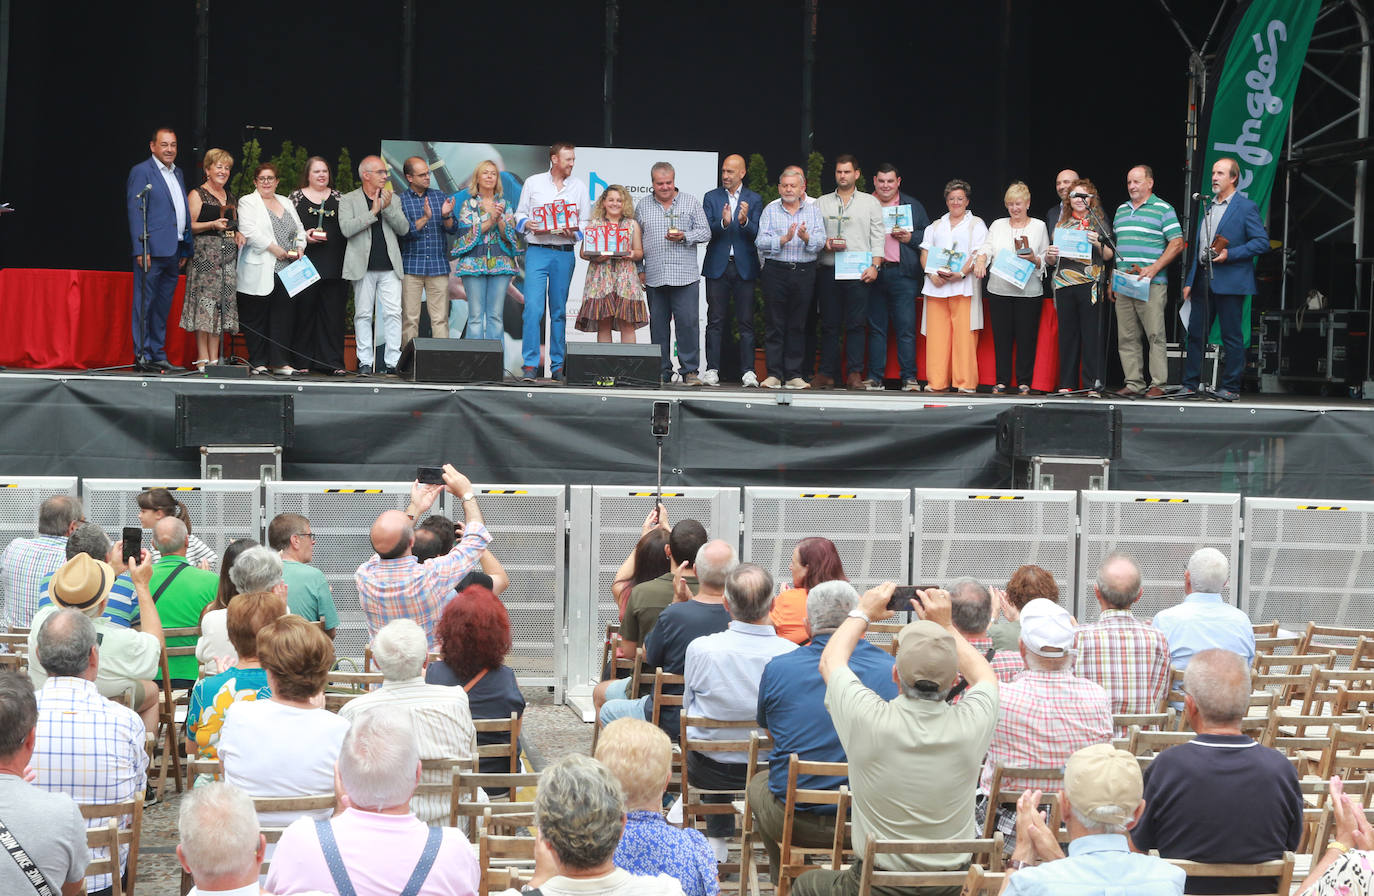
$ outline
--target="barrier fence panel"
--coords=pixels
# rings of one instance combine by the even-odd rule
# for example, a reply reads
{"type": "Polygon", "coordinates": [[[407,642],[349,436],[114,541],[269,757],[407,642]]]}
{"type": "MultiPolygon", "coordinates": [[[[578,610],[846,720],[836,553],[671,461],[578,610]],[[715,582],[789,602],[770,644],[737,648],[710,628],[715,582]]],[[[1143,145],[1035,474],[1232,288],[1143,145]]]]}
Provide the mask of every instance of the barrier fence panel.
{"type": "MultiPolygon", "coordinates": [[[[144,479],[84,479],[80,485],[88,519],[100,524],[114,542],[120,539],[122,527],[139,525],[139,510],[135,498],[144,491],[155,488],[166,488],[176,500],[185,505],[192,535],[204,542],[217,555],[211,567],[217,573],[224,550],[231,541],[246,537],[259,541],[262,536],[262,516],[261,484],[256,480],[212,480],[152,481],[144,479]]],[[[146,527],[143,531],[143,548],[153,549],[152,531],[146,527]]]]}
{"type": "Polygon", "coordinates": [[[910,568],[910,491],[903,489],[797,489],[764,487],[744,489],[744,535],[743,559],[761,566],[772,574],[779,589],[791,587],[790,561],[798,541],[809,536],[825,536],[835,544],[848,579],[860,592],[884,581],[907,582],[910,568]]]}
{"type": "Polygon", "coordinates": [[[1085,491],[1080,493],[1081,534],[1076,594],[1073,609],[1079,620],[1085,623],[1095,621],[1099,612],[1092,588],[1099,565],[1113,551],[1130,555],[1141,569],[1144,594],[1134,609],[1136,617],[1147,619],[1184,599],[1183,577],[1189,557],[1200,547],[1213,547],[1221,551],[1230,563],[1232,575],[1221,596],[1230,604],[1238,605],[1240,521],[1240,495],[1225,493],[1155,493],[1120,491],[1085,491]]]}
{"type": "MultiPolygon", "coordinates": [[[[43,501],[58,494],[77,495],[77,477],[33,477],[0,475],[0,553],[16,538],[31,538],[37,533],[39,510],[43,501]]],[[[0,592],[0,620],[4,619],[4,595],[0,592]]]]}
{"type": "MultiPolygon", "coordinates": [[[[567,676],[567,657],[564,639],[565,549],[565,487],[561,485],[474,485],[484,521],[493,536],[492,551],[506,571],[511,584],[501,597],[510,617],[513,645],[506,661],[523,684],[554,686],[556,701],[560,701],[567,676]]],[[[446,494],[452,517],[460,521],[463,514],[460,500],[446,494]]]]}
{"type": "MultiPolygon", "coordinates": [[[[569,688],[584,688],[600,679],[599,659],[606,626],[619,620],[619,611],[610,589],[617,571],[637,543],[647,514],[655,507],[655,487],[574,487],[570,505],[573,533],[571,540],[576,553],[585,543],[587,559],[574,558],[574,587],[570,587],[568,612],[569,628],[569,688]]],[[[670,524],[689,518],[700,521],[712,539],[720,538],[735,546],[739,545],[739,490],[735,488],[691,487],[664,489],[663,501],[670,524]]]]}
{"type": "MultiPolygon", "coordinates": [[[[280,481],[266,484],[265,518],[268,522],[279,513],[297,513],[309,518],[315,541],[311,563],[325,574],[339,615],[339,625],[334,637],[336,656],[353,658],[361,664],[369,638],[367,625],[360,607],[354,576],[358,567],[374,553],[370,541],[370,529],[379,514],[386,510],[404,510],[408,504],[411,486],[410,482],[376,482],[336,481],[314,482],[280,481]]],[[[441,495],[431,512],[443,513],[445,495],[441,495]]]]}
{"type": "Polygon", "coordinates": [[[1072,592],[1076,576],[1077,492],[949,489],[915,489],[914,494],[913,584],[947,584],[968,575],[990,586],[1004,587],[1013,572],[1024,563],[1040,566],[1051,573],[1065,596],[1072,592]]]}
{"type": "Polygon", "coordinates": [[[1284,628],[1302,630],[1309,621],[1325,625],[1368,627],[1374,624],[1374,502],[1341,502],[1247,497],[1244,503],[1245,539],[1242,607],[1256,623],[1278,619],[1284,628]]]}

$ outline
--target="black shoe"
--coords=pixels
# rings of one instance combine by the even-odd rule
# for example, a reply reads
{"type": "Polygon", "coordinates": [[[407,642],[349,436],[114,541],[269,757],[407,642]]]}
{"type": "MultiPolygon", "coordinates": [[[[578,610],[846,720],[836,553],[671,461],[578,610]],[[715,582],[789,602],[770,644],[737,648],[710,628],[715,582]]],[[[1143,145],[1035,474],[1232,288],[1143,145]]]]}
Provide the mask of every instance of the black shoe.
{"type": "Polygon", "coordinates": [[[566,378],[563,367],[559,367],[552,370],[551,378],[558,382],[566,383],[566,378]]]}
{"type": "Polygon", "coordinates": [[[157,368],[153,366],[151,362],[146,359],[141,358],[137,358],[132,366],[133,371],[140,373],[155,373],[159,372],[157,368]]]}
{"type": "Polygon", "coordinates": [[[398,376],[396,367],[391,365],[387,365],[384,370],[384,374],[388,376],[398,376]]]}
{"type": "Polygon", "coordinates": [[[1239,393],[1225,389],[1215,390],[1213,394],[1216,399],[1226,402],[1235,402],[1240,398],[1239,393]]]}
{"type": "Polygon", "coordinates": [[[358,376],[369,376],[373,374],[373,366],[369,364],[360,364],[357,369],[358,376]]]}
{"type": "Polygon", "coordinates": [[[175,365],[164,359],[152,361],[150,365],[152,368],[164,373],[175,373],[184,372],[184,368],[175,365]]]}

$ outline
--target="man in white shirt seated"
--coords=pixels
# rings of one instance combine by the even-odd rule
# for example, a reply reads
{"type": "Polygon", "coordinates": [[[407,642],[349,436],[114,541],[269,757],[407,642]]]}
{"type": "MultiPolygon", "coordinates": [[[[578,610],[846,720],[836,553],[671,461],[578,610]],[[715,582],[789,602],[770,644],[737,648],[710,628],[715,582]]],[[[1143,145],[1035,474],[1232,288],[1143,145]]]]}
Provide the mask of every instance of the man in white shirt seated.
{"type": "Polygon", "coordinates": [[[365,896],[393,896],[404,892],[418,896],[468,896],[478,891],[480,875],[475,856],[464,836],[456,828],[428,827],[409,808],[421,771],[419,749],[408,713],[398,707],[376,706],[363,713],[349,729],[336,764],[335,787],[341,813],[328,820],[300,818],[281,835],[265,881],[270,892],[293,893],[314,889],[365,896]]]}
{"type": "MultiPolygon", "coordinates": [[[[421,759],[468,758],[475,754],[476,735],[470,712],[467,694],[462,687],[425,683],[424,676],[429,661],[425,632],[413,620],[401,619],[386,624],[372,640],[373,657],[384,678],[380,689],[350,700],[341,707],[339,715],[352,723],[374,707],[383,705],[399,707],[407,711],[418,741],[421,759]]],[[[416,797],[411,807],[426,824],[443,823],[449,817],[450,798],[446,794],[416,797]]],[[[445,770],[437,769],[425,774],[425,783],[441,783],[452,777],[445,770]]]]}

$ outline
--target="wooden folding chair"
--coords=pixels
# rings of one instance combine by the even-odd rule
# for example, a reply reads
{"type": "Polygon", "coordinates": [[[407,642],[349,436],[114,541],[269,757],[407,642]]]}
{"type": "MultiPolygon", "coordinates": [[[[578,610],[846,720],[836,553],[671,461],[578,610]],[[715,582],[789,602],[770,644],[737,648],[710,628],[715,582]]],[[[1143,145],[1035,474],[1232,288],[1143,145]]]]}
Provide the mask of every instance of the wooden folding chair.
{"type": "MultiPolygon", "coordinates": [[[[116,803],[102,804],[84,803],[78,804],[83,818],[90,822],[106,822],[94,826],[103,829],[112,823],[115,828],[115,849],[111,850],[112,860],[113,893],[133,896],[137,879],[137,870],[144,804],[144,795],[140,793],[132,799],[116,803]],[[121,887],[121,865],[127,870],[126,881],[121,887]],[[119,854],[121,850],[128,850],[121,863],[119,854]]],[[[88,867],[87,876],[106,872],[102,871],[92,872],[88,867]]]]}
{"type": "Polygon", "coordinates": [[[21,632],[11,630],[4,632],[0,632],[0,668],[11,668],[22,673],[28,671],[29,635],[28,630],[21,632]]]}
{"type": "Polygon", "coordinates": [[[1145,730],[1175,730],[1177,726],[1176,717],[1176,711],[1169,707],[1165,711],[1152,713],[1132,713],[1112,714],[1114,736],[1118,738],[1128,737],[1130,728],[1135,726],[1145,730]]]}
{"type": "Polygon", "coordinates": [[[481,817],[486,810],[495,815],[527,813],[533,811],[533,801],[520,801],[513,798],[521,787],[538,787],[539,773],[489,774],[465,771],[460,765],[454,773],[450,803],[449,826],[466,829],[471,842],[477,843],[478,826],[476,819],[481,817]],[[512,799],[482,803],[477,801],[477,791],[479,787],[485,789],[508,789],[512,799]]]}
{"type": "Polygon", "coordinates": [[[454,779],[460,769],[470,770],[475,766],[476,759],[450,756],[421,759],[421,777],[410,800],[410,808],[420,819],[428,824],[442,824],[453,816],[452,800],[456,794],[454,779]],[[444,812],[435,812],[440,803],[444,808],[444,812]]]}
{"type": "MultiPolygon", "coordinates": [[[[1159,712],[1166,711],[1174,704],[1182,705],[1184,697],[1182,686],[1185,669],[1171,667],[1170,672],[1169,684],[1158,708],[1159,712]]],[[[1179,713],[1180,721],[1183,715],[1179,713]]]]}
{"type": "Polygon", "coordinates": [[[1328,779],[1333,775],[1339,774],[1344,778],[1352,774],[1358,778],[1374,771],[1374,730],[1366,730],[1337,726],[1331,733],[1331,742],[1328,749],[1323,752],[1318,772],[1321,778],[1328,779]]]}
{"type": "Polygon", "coordinates": [[[154,739],[155,744],[161,748],[162,754],[157,763],[157,790],[159,799],[165,799],[169,761],[174,778],[174,785],[177,792],[182,792],[181,738],[176,719],[176,706],[189,704],[189,692],[172,687],[169,665],[169,658],[195,656],[195,641],[184,645],[168,646],[168,641],[174,638],[199,638],[201,629],[197,626],[163,629],[163,644],[159,660],[161,679],[160,683],[161,693],[157,728],[154,739]]]}
{"type": "MultiPolygon", "coordinates": [[[[1169,863],[1184,870],[1189,877],[1222,878],[1272,878],[1277,880],[1277,886],[1254,891],[1252,896],[1290,896],[1295,858],[1295,854],[1290,851],[1284,853],[1283,858],[1257,863],[1207,863],[1181,859],[1163,858],[1169,863]]],[[[1151,856],[1158,856],[1158,850],[1150,850],[1151,856]]]]}
{"type": "Polygon", "coordinates": [[[478,856],[480,872],[479,896],[487,896],[501,888],[514,887],[519,890],[519,884],[512,879],[517,876],[527,881],[534,873],[534,837],[492,833],[492,826],[497,821],[489,807],[480,817],[482,822],[473,826],[480,829],[478,840],[478,856]]]}
{"type": "Polygon", "coordinates": [[[991,838],[955,840],[887,840],[869,839],[865,847],[858,896],[870,896],[873,887],[938,887],[961,886],[967,882],[969,869],[930,871],[888,871],[875,868],[877,856],[881,854],[922,855],[935,855],[951,853],[971,853],[973,864],[981,867],[985,862],[992,871],[1002,871],[1003,835],[999,831],[991,838]]]}
{"type": "Polygon", "coordinates": [[[1333,650],[1322,653],[1280,655],[1272,656],[1257,653],[1252,670],[1252,688],[1257,691],[1265,690],[1277,693],[1279,706],[1287,706],[1303,689],[1313,668],[1334,669],[1337,655],[1333,650]]]}
{"type": "MultiPolygon", "coordinates": [[[[996,764],[990,783],[987,810],[982,831],[982,838],[989,839],[995,835],[998,809],[1009,808],[1014,812],[1020,797],[1028,788],[1056,794],[1063,789],[1064,768],[1038,768],[1006,767],[996,764]],[[1034,786],[1030,782],[1044,782],[1034,786]]],[[[1057,798],[1043,801],[1038,808],[1048,809],[1047,826],[1053,831],[1058,832],[1063,822],[1060,803],[1057,798]]],[[[1000,854],[998,862],[991,870],[1001,870],[1000,854]]],[[[1131,730],[1138,731],[1138,725],[1131,730]]]]}
{"type": "Polygon", "coordinates": [[[1374,688],[1352,688],[1347,683],[1341,682],[1336,685],[1336,692],[1331,704],[1331,711],[1333,716],[1348,716],[1374,709],[1374,688]]]}
{"type": "Polygon", "coordinates": [[[969,868],[966,875],[961,896],[998,896],[1006,882],[1007,873],[1003,871],[996,872],[986,871],[979,863],[974,863],[969,868]]]}
{"type": "Polygon", "coordinates": [[[336,713],[349,701],[381,687],[384,678],[380,672],[353,672],[341,670],[331,670],[328,674],[324,691],[325,707],[328,711],[336,713]]]}
{"type": "Polygon", "coordinates": [[[87,828],[86,833],[87,844],[91,857],[84,874],[88,880],[103,875],[109,875],[111,880],[109,891],[112,896],[124,896],[132,891],[132,877],[134,869],[130,868],[131,880],[129,889],[124,889],[121,882],[121,873],[119,859],[119,827],[116,820],[109,818],[101,824],[87,828]]]}
{"type": "Polygon", "coordinates": [[[1361,690],[1374,688],[1374,669],[1334,669],[1312,668],[1307,685],[1301,711],[1305,715],[1327,713],[1334,707],[1338,686],[1344,684],[1347,689],[1361,690]]]}
{"type": "MultiPolygon", "coordinates": [[[[333,812],[336,807],[336,796],[332,793],[300,796],[280,797],[250,796],[260,819],[266,813],[294,813],[296,817],[326,810],[333,812]]],[[[277,842],[286,828],[295,818],[274,821],[270,824],[260,824],[260,832],[269,845],[277,842]]],[[[265,859],[261,867],[261,875],[266,876],[270,862],[265,859]]]]}
{"type": "MultiPolygon", "coordinates": [[[[713,789],[694,787],[691,782],[688,757],[694,752],[708,756],[725,752],[749,753],[752,732],[760,735],[760,749],[772,749],[771,737],[765,742],[766,732],[758,732],[757,719],[723,720],[700,716],[689,716],[684,712],[680,717],[679,739],[681,759],[682,805],[682,827],[695,828],[697,819],[712,815],[734,815],[733,801],[745,799],[746,786],[730,789],[713,789]],[[727,739],[713,740],[688,734],[691,728],[738,732],[727,739]],[[708,803],[701,799],[693,799],[710,795],[730,795],[732,800],[719,803],[708,803]]],[[[738,873],[741,867],[730,863],[720,863],[721,873],[738,873]]]]}
{"type": "MultiPolygon", "coordinates": [[[[683,688],[685,684],[685,677],[680,674],[667,673],[659,666],[654,671],[651,681],[651,714],[650,721],[656,726],[660,726],[662,711],[665,707],[677,708],[680,719],[684,704],[683,688]],[[677,688],[676,694],[668,692],[669,687],[677,688]]],[[[680,795],[684,793],[682,781],[683,757],[680,740],[682,728],[679,726],[679,740],[674,740],[673,745],[672,775],[670,779],[667,792],[672,792],[680,795]]]]}
{"type": "Polygon", "coordinates": [[[846,843],[844,822],[847,817],[851,798],[847,784],[833,790],[798,787],[799,776],[848,777],[848,762],[803,761],[793,752],[788,758],[788,776],[784,807],[783,828],[779,843],[780,857],[776,896],[787,896],[793,879],[808,870],[824,867],[836,870],[842,867],[846,843]],[[831,844],[827,847],[807,846],[793,842],[794,822],[799,804],[835,806],[836,825],[831,844]],[[806,858],[817,853],[828,853],[829,865],[819,865],[807,862],[806,858]]]}
{"type": "Polygon", "coordinates": [[[1255,639],[1277,637],[1280,625],[1278,620],[1274,620],[1268,623],[1254,623],[1252,626],[1255,639]]]}
{"type": "Polygon", "coordinates": [[[186,786],[188,790],[193,787],[198,777],[206,774],[216,781],[223,781],[223,766],[219,759],[202,758],[198,756],[188,756],[185,764],[186,772],[186,786]]]}
{"type": "Polygon", "coordinates": [[[513,711],[508,718],[492,719],[474,719],[473,723],[480,742],[482,735],[504,734],[503,742],[483,744],[478,744],[476,748],[478,759],[497,757],[508,759],[508,773],[518,773],[520,769],[520,747],[521,717],[513,711]]]}
{"type": "Polygon", "coordinates": [[[1132,728],[1127,750],[1137,757],[1156,755],[1163,750],[1171,746],[1189,742],[1197,735],[1191,731],[1145,731],[1134,725],[1132,728]]]}
{"type": "MultiPolygon", "coordinates": [[[[740,850],[741,860],[740,883],[741,891],[756,896],[760,893],[755,852],[755,823],[750,795],[746,787],[744,799],[732,804],[740,818],[741,841],[740,850]]],[[[768,753],[768,748],[763,745],[771,739],[763,737],[757,732],[751,732],[749,745],[746,781],[752,781],[755,775],[767,770],[770,761],[764,758],[768,753]]]]}
{"type": "Polygon", "coordinates": [[[1334,651],[1342,658],[1341,665],[1349,666],[1356,654],[1360,637],[1374,639],[1374,629],[1339,626],[1318,625],[1314,622],[1309,622],[1296,652],[1305,654],[1334,651]]]}
{"type": "MultiPolygon", "coordinates": [[[[641,686],[647,687],[652,685],[652,675],[645,676],[643,667],[644,657],[644,650],[642,646],[637,646],[634,656],[629,658],[622,658],[616,655],[620,644],[618,626],[607,626],[607,639],[600,668],[605,668],[609,656],[615,656],[612,678],[620,670],[628,670],[629,682],[627,686],[626,695],[628,699],[637,699],[641,692],[641,686]]],[[[591,751],[594,755],[603,725],[598,712],[595,717],[591,751]]]]}

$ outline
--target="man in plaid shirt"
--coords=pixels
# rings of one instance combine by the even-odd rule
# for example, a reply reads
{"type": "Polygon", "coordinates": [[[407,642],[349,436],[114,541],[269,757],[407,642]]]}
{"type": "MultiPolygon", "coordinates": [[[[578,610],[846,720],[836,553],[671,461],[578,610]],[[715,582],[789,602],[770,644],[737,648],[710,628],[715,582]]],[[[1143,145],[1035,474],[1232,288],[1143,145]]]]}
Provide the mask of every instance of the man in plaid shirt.
{"type": "Polygon", "coordinates": [[[1018,651],[1006,650],[994,651],[994,645],[987,631],[992,617],[992,594],[984,584],[973,578],[961,578],[949,587],[952,605],[951,619],[954,625],[973,648],[983,654],[991,665],[1000,683],[1009,683],[1026,668],[1018,651]]]}
{"type": "MultiPolygon", "coordinates": [[[[1084,747],[1111,740],[1112,721],[1110,699],[1102,687],[1073,673],[1074,624],[1068,610],[1047,599],[1040,598],[1030,601],[1021,611],[1020,651],[1027,668],[1016,680],[1001,687],[1000,716],[990,745],[979,786],[980,794],[988,794],[996,766],[1023,768],[1062,768],[1071,754],[1084,747]]],[[[1002,786],[1011,790],[1038,787],[1046,792],[1057,792],[1063,787],[1057,782],[1031,781],[1011,777],[1002,779],[1002,786]]],[[[1015,831],[1015,810],[998,810],[998,828],[1010,837],[1015,831]]],[[[986,803],[980,799],[980,817],[986,812],[986,803]]]]}
{"type": "Polygon", "coordinates": [[[37,534],[34,538],[15,538],[0,555],[0,600],[4,607],[4,622],[9,627],[28,627],[37,606],[41,582],[66,561],[65,549],[68,536],[85,521],[80,500],[68,495],[56,495],[45,500],[40,507],[37,534]]]}
{"type": "Polygon", "coordinates": [[[399,195],[401,205],[410,229],[399,238],[404,272],[402,291],[402,347],[418,335],[422,292],[427,306],[433,338],[448,337],[449,298],[448,287],[450,268],[447,236],[458,232],[458,224],[453,214],[454,198],[430,186],[431,172],[423,157],[410,157],[403,164],[403,173],[410,188],[399,195]]]}
{"type": "Polygon", "coordinates": [[[377,553],[359,567],[355,575],[360,603],[366,618],[370,636],[374,636],[391,620],[403,618],[412,619],[424,630],[428,643],[434,645],[433,630],[445,606],[455,594],[455,585],[477,565],[491,538],[484,524],[470,480],[447,463],[443,468],[444,485],[412,485],[410,504],[406,511],[384,511],[371,527],[371,543],[377,553]],[[415,521],[429,510],[439,493],[445,489],[461,500],[465,515],[464,536],[447,555],[422,564],[412,554],[415,521]]]}
{"type": "MultiPolygon", "coordinates": [[[[1169,644],[1164,633],[1132,615],[1131,608],[1143,594],[1141,573],[1134,559],[1115,552],[1105,559],[1097,573],[1094,589],[1101,611],[1097,623],[1079,628],[1077,636],[1077,673],[1103,687],[1110,696],[1113,714],[1157,713],[1167,692],[1170,676],[1169,644]]],[[[1118,729],[1114,736],[1125,736],[1124,730],[1118,729]]]]}

